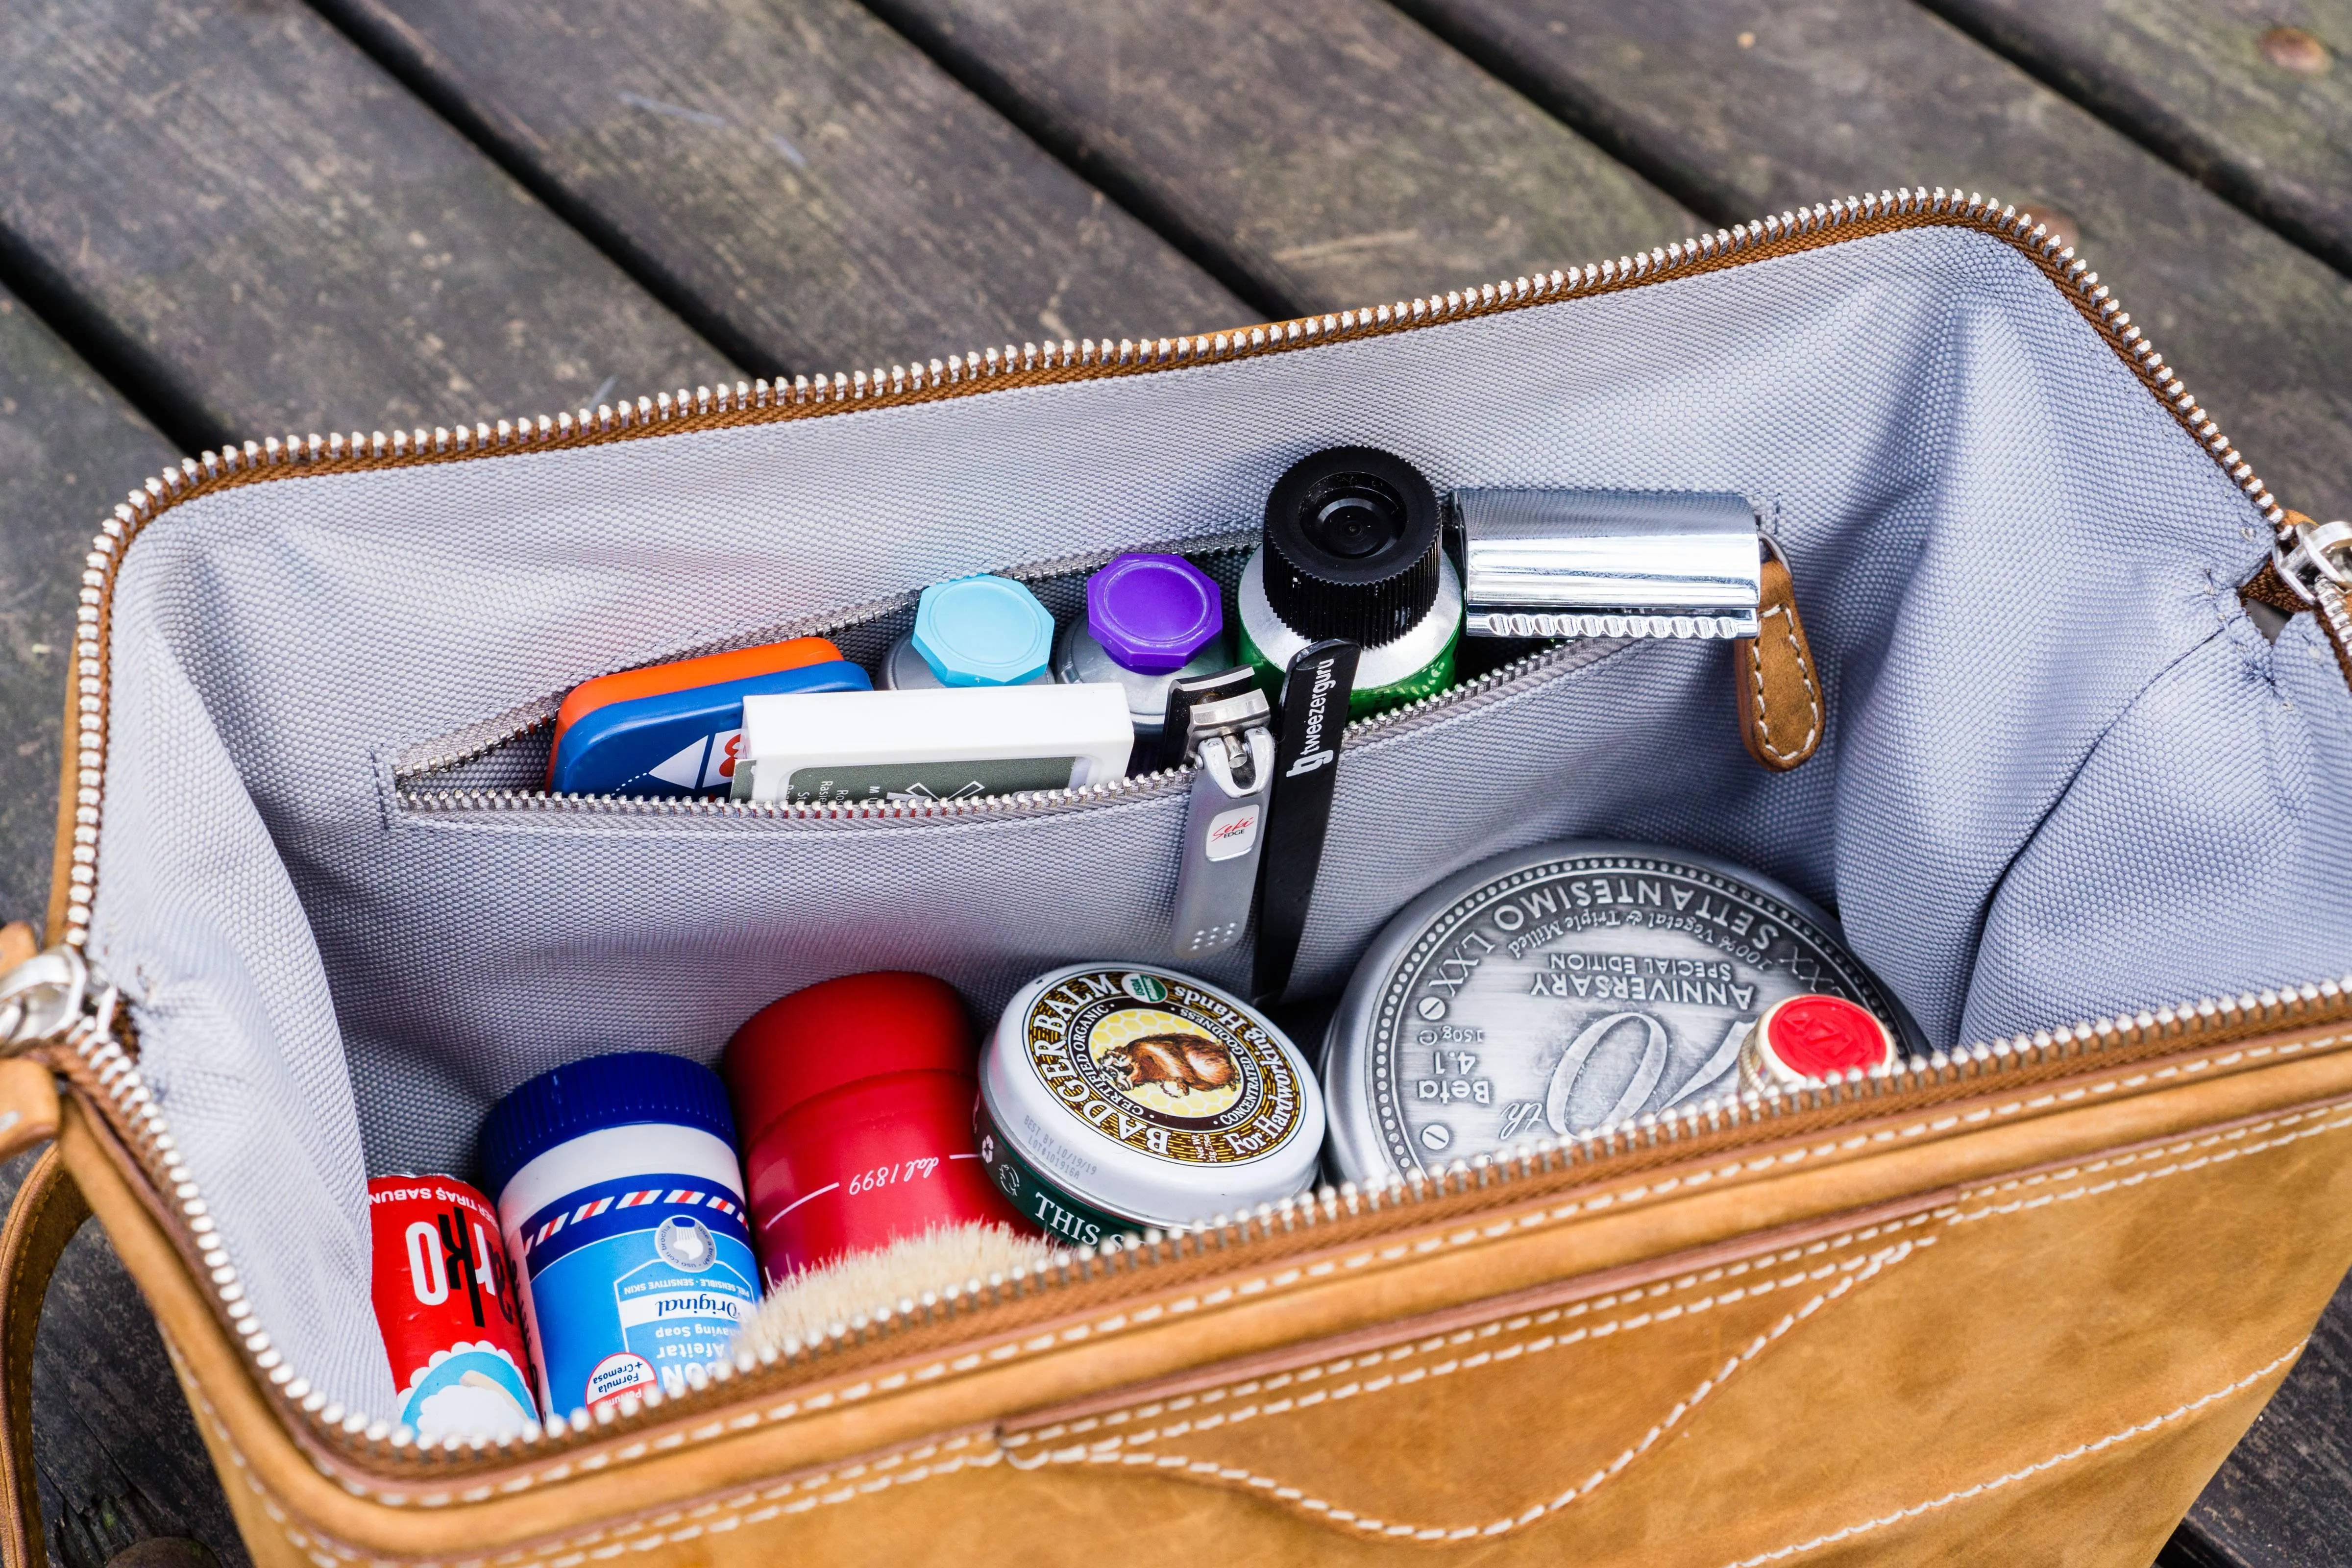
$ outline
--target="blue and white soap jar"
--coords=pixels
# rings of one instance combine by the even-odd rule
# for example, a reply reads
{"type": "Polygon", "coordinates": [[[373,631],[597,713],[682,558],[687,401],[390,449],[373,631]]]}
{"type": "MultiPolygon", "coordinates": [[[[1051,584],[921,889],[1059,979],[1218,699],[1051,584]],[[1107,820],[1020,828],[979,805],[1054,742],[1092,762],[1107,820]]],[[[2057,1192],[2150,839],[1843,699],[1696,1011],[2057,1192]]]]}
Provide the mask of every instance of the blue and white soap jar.
{"type": "Polygon", "coordinates": [[[484,1188],[492,1194],[523,1291],[543,1411],[575,1420],[654,1388],[671,1394],[689,1387],[688,1369],[730,1357],[736,1331],[757,1307],[759,1286],[730,1110],[723,1083],[711,1069],[666,1052],[619,1052],[555,1068],[523,1083],[495,1104],[479,1141],[484,1188]]]}

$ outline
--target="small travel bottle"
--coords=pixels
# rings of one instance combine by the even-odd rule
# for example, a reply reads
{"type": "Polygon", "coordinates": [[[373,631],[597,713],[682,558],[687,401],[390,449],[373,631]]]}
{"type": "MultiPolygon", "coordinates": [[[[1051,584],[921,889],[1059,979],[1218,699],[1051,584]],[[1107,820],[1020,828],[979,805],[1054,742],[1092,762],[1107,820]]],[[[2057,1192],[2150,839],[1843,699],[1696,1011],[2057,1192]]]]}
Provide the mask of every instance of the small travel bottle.
{"type": "Polygon", "coordinates": [[[922,590],[915,628],[894,643],[883,660],[878,683],[885,690],[1051,683],[1055,621],[1026,585],[999,575],[982,574],[934,584],[922,590]]]}
{"type": "Polygon", "coordinates": [[[1062,683],[1117,683],[1126,688],[1138,742],[1156,749],[1164,721],[1170,688],[1177,679],[1211,673],[1228,666],[1221,595],[1217,584],[1181,555],[1130,552],[1115,558],[1087,579],[1086,620],[1072,623],[1063,633],[1055,669],[1062,683]]]}
{"type": "Polygon", "coordinates": [[[1459,581],[1442,547],[1438,500],[1427,479],[1409,462],[1372,447],[1328,448],[1298,460],[1276,483],[1265,507],[1264,542],[1246,564],[1238,592],[1243,658],[1275,694],[1294,655],[1314,642],[1339,637],[1363,649],[1349,714],[1357,718],[1437,694],[1451,686],[1464,615],[1459,581]]]}

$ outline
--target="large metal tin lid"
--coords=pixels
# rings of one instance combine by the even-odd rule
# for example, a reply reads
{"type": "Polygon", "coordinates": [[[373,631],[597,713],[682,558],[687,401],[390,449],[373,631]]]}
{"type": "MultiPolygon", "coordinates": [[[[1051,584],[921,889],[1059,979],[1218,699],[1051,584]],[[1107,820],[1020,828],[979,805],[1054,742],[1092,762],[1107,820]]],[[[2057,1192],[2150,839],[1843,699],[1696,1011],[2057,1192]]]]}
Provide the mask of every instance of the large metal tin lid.
{"type": "Polygon", "coordinates": [[[1454,1163],[1737,1090],[1739,1046],[1759,1016],[1778,1000],[1811,991],[1840,995],[1871,1009],[1911,1051],[1925,1049],[1897,999],[1847,950],[1831,917],[1771,879],[1701,855],[1641,845],[1575,841],[1529,848],[1484,862],[1433,887],[1400,911],[1366,951],[1332,1019],[1323,1050],[1333,1167],[1342,1179],[1363,1180],[1454,1163]]]}
{"type": "Polygon", "coordinates": [[[1175,1227],[1294,1195],[1314,1180],[1326,1129],[1324,1100],[1306,1060],[1275,1026],[1243,1001],[1212,985],[1171,971],[1084,963],[1055,971],[1024,985],[1007,1006],[982,1059],[982,1093],[992,1124],[1026,1163],[1090,1205],[1140,1225],[1175,1227]]]}

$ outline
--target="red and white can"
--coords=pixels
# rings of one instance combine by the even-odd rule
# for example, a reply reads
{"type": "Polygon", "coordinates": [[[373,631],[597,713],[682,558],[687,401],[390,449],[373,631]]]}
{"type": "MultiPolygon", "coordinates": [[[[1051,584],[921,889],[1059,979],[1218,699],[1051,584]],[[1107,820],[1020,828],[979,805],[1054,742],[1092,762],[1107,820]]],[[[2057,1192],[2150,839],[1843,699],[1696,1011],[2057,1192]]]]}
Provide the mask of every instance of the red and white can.
{"type": "Polygon", "coordinates": [[[394,1174],[369,1181],[373,1302],[399,1394],[401,1421],[423,1436],[514,1434],[538,1419],[523,1328],[524,1310],[493,1206],[471,1185],[443,1175],[394,1174]]]}
{"type": "Polygon", "coordinates": [[[1025,1230],[1028,1224],[998,1190],[979,1155],[973,1125],[978,1048],[961,1002],[947,983],[926,974],[885,972],[839,977],[803,989],[764,1007],[740,1027],[726,1048],[721,1067],[736,1111],[756,1252],[770,1288],[852,1252],[873,1249],[941,1226],[984,1222],[1025,1230]]]}
{"type": "Polygon", "coordinates": [[[1893,1061],[1896,1049],[1893,1035],[1871,1010],[1843,998],[1822,994],[1804,994],[1780,1001],[1764,1012],[1743,1043],[1738,1059],[1742,1089],[1756,1093],[1769,1087],[1791,1087],[1811,1081],[1843,1079],[1849,1071],[1877,1072],[1893,1061]]]}

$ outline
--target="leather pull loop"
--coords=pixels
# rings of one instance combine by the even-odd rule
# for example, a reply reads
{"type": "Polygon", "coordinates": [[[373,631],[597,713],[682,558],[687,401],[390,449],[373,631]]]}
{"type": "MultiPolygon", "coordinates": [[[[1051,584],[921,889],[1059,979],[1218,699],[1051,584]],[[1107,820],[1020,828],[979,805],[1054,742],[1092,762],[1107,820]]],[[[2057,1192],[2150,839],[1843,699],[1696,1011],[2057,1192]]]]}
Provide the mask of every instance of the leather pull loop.
{"type": "Polygon", "coordinates": [[[1744,743],[1758,763],[1777,773],[1793,769],[1816,752],[1825,728],[1825,705],[1819,678],[1797,607],[1792,577],[1778,544],[1763,534],[1758,637],[1736,641],[1733,650],[1734,684],[1744,743]]]}
{"type": "MultiPolygon", "coordinates": [[[[46,1292],[62,1252],[91,1212],[53,1146],[37,1162],[19,1188],[0,1237],[0,1482],[5,1483],[9,1517],[0,1523],[0,1568],[43,1568],[47,1562],[32,1447],[31,1379],[35,1341],[46,1292]]],[[[53,1128],[57,1097],[49,1090],[53,1128]]],[[[9,1063],[10,1067],[33,1068],[31,1063],[9,1063]]]]}
{"type": "Polygon", "coordinates": [[[59,1097],[49,1067],[33,1059],[0,1060],[0,1160],[10,1158],[37,1143],[56,1137],[60,1115],[59,1097]]]}

